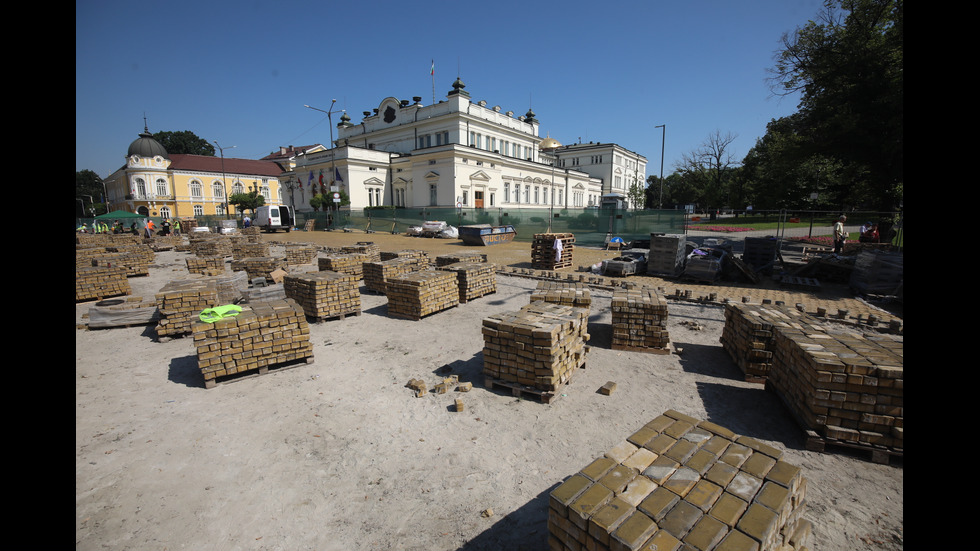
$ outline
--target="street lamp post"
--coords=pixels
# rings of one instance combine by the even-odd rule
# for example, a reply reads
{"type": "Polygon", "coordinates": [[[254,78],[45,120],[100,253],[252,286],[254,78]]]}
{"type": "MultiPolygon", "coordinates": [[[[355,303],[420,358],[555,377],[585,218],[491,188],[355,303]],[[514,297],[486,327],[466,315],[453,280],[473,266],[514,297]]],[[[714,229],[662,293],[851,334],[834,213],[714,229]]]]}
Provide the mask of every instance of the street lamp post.
{"type": "Polygon", "coordinates": [[[558,141],[549,136],[539,144],[539,150],[548,152],[552,155],[551,166],[551,185],[550,196],[548,233],[552,233],[553,212],[555,188],[554,173],[555,175],[555,164],[557,159],[556,152],[561,145],[558,141]]]}
{"type": "Polygon", "coordinates": [[[660,188],[659,209],[663,210],[662,209],[662,203],[663,181],[663,164],[664,160],[665,138],[666,125],[660,125],[654,127],[656,128],[662,128],[662,149],[661,158],[660,181],[660,188]]]}
{"type": "Polygon", "coordinates": [[[214,144],[219,149],[221,157],[222,176],[223,188],[223,192],[225,196],[226,215],[226,219],[228,219],[230,210],[229,197],[226,181],[226,177],[224,163],[224,149],[232,149],[238,146],[231,146],[224,148],[221,147],[215,139],[214,144]]]}
{"type": "MultiPolygon", "coordinates": [[[[330,169],[330,173],[329,177],[330,181],[334,181],[335,171],[334,163],[335,157],[333,136],[332,113],[340,111],[334,111],[333,108],[337,100],[336,99],[332,99],[330,107],[326,110],[321,109],[307,105],[303,106],[314,110],[319,111],[327,114],[328,118],[328,123],[330,127],[330,148],[331,152],[330,169]]],[[[331,205],[331,210],[335,209],[337,205],[331,205]]]]}

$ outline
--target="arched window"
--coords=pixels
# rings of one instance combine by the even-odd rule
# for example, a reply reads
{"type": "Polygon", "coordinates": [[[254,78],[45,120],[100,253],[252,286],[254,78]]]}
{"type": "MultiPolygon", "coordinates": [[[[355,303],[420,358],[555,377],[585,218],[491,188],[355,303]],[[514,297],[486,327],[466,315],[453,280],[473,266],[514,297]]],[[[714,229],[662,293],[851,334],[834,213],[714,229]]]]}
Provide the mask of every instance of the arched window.
{"type": "Polygon", "coordinates": [[[166,180],[162,178],[158,178],[156,181],[156,188],[155,192],[156,196],[165,196],[169,195],[168,188],[166,180]]]}
{"type": "Polygon", "coordinates": [[[199,217],[204,215],[204,211],[202,206],[196,203],[193,207],[194,216],[199,217]]]}
{"type": "Polygon", "coordinates": [[[147,194],[146,182],[141,178],[136,178],[135,183],[135,187],[134,191],[137,198],[146,198],[147,194]]]}
{"type": "Polygon", "coordinates": [[[242,182],[235,182],[232,187],[231,193],[232,195],[244,193],[244,186],[240,183],[242,182]]]}
{"type": "Polygon", "coordinates": [[[166,207],[161,207],[160,212],[160,217],[164,219],[167,219],[172,218],[171,212],[169,208],[169,207],[164,206],[166,207]]]}
{"type": "Polygon", "coordinates": [[[216,199],[223,199],[224,195],[224,187],[220,181],[216,181],[212,183],[212,196],[216,199]]]}
{"type": "Polygon", "coordinates": [[[203,196],[203,191],[201,183],[196,180],[190,182],[189,188],[190,194],[193,199],[201,199],[203,196]]]}

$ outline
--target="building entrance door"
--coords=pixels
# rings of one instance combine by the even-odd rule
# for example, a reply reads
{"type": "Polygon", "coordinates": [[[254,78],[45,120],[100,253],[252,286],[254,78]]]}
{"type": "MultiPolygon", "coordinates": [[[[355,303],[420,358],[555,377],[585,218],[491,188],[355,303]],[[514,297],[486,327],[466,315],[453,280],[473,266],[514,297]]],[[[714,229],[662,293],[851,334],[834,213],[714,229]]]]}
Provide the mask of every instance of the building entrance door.
{"type": "Polygon", "coordinates": [[[474,191],[474,204],[475,208],[484,208],[484,191],[474,191]]]}

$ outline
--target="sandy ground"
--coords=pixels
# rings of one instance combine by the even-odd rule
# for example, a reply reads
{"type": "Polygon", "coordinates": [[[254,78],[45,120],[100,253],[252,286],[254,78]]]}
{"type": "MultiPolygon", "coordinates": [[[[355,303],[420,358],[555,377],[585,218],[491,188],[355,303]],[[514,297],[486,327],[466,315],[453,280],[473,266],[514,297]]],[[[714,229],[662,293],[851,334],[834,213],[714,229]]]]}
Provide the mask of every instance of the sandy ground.
{"type": "MultiPolygon", "coordinates": [[[[722,307],[671,300],[669,335],[682,354],[661,355],[612,350],[608,290],[593,290],[589,359],[560,397],[548,405],[483,388],[481,320],[490,313],[516,310],[527,303],[535,280],[501,274],[497,292],[415,322],[387,317],[385,296],[362,294],[362,315],[311,324],[314,361],[205,389],[190,337],[159,341],[152,326],[89,330],[83,326],[91,303],[76,305],[76,549],[353,550],[547,549],[547,494],[561,482],[668,408],[713,422],[783,449],[787,460],[803,469],[808,481],[807,517],[814,525],[812,550],[900,550],[904,543],[903,464],[874,464],[860,454],[807,451],[801,431],[775,396],[759,385],[746,382],[719,343],[723,322],[722,307]],[[414,377],[434,383],[450,372],[475,385],[471,392],[417,397],[404,385],[414,377]],[[611,397],[596,392],[608,380],[618,384],[611,397]],[[463,399],[465,411],[454,411],[455,398],[463,399]],[[699,321],[701,330],[690,329],[687,321],[699,321]]],[[[361,241],[377,241],[383,250],[426,249],[441,253],[463,250],[457,241],[361,233],[297,232],[265,236],[272,241],[308,241],[333,246],[361,241]]],[[[170,280],[186,278],[185,253],[160,252],[147,277],[130,278],[134,296],[151,297],[170,280]]],[[[527,266],[529,244],[478,249],[505,264],[527,266]]],[[[616,253],[577,249],[576,265],[616,253]]],[[[732,287],[732,297],[775,291],[732,287]]]]}

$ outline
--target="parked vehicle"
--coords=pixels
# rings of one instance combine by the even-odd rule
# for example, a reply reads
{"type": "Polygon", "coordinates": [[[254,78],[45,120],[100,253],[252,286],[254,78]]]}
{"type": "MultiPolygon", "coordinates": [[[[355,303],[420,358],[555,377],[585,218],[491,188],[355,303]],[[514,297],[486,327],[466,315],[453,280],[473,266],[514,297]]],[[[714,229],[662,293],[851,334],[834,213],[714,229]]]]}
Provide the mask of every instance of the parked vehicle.
{"type": "Polygon", "coordinates": [[[294,225],[294,219],[289,207],[284,205],[263,205],[256,209],[254,218],[252,225],[256,226],[267,232],[272,232],[282,229],[289,233],[294,225]]]}

